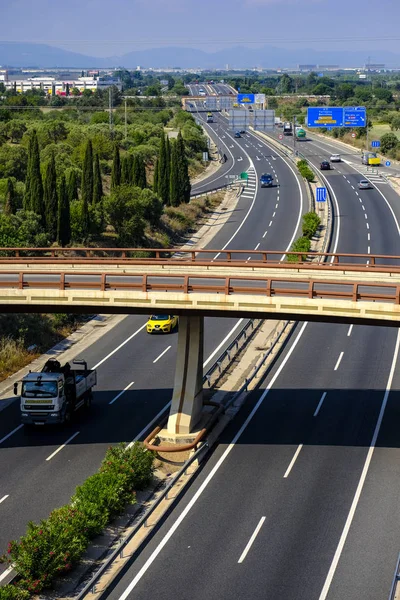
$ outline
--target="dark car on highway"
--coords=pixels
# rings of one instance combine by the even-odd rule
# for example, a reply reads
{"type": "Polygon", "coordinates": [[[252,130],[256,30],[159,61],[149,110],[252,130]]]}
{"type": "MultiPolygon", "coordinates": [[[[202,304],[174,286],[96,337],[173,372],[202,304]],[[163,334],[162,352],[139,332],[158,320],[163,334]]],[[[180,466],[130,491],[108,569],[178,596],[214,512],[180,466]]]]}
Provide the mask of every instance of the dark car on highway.
{"type": "Polygon", "coordinates": [[[273,183],[273,178],[271,174],[265,174],[265,173],[261,175],[260,179],[260,183],[261,187],[272,187],[273,183]]]}
{"type": "Polygon", "coordinates": [[[330,170],[330,165],[329,161],[325,161],[327,160],[320,162],[320,170],[330,170]]]}
{"type": "Polygon", "coordinates": [[[235,138],[241,138],[241,134],[240,131],[236,131],[234,135],[235,138]]]}

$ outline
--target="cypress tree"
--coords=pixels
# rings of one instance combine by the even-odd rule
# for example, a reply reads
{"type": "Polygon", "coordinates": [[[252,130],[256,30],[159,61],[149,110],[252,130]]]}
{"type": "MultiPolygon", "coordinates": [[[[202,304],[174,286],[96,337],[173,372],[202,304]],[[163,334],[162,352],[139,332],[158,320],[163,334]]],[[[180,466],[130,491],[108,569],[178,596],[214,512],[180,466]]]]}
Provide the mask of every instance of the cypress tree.
{"type": "Polygon", "coordinates": [[[4,211],[8,215],[17,213],[16,212],[17,207],[15,191],[13,182],[9,177],[7,181],[6,196],[6,201],[4,211]]]}
{"type": "Polygon", "coordinates": [[[133,185],[134,177],[134,156],[133,154],[129,154],[127,158],[128,158],[129,172],[129,184],[133,185]]]}
{"type": "Polygon", "coordinates": [[[78,189],[78,179],[77,174],[75,170],[72,170],[69,175],[67,189],[68,199],[70,203],[75,200],[79,200],[78,189]]]}
{"type": "Polygon", "coordinates": [[[59,245],[63,247],[70,243],[71,239],[70,210],[70,204],[66,184],[65,175],[63,174],[61,178],[59,190],[58,205],[57,232],[57,240],[59,245]]]}
{"type": "Polygon", "coordinates": [[[132,180],[132,184],[135,186],[139,186],[140,174],[140,170],[139,157],[136,153],[136,155],[134,155],[133,165],[132,174],[133,172],[132,180]]]}
{"type": "Polygon", "coordinates": [[[130,173],[129,171],[130,161],[128,156],[126,156],[121,159],[121,184],[129,184],[130,182],[130,173]]]}
{"type": "Polygon", "coordinates": [[[153,191],[157,194],[158,194],[159,176],[159,159],[157,159],[155,164],[153,180],[153,191]]]}
{"type": "Polygon", "coordinates": [[[57,186],[57,181],[55,159],[53,154],[47,166],[44,184],[44,194],[45,216],[46,229],[50,236],[51,241],[55,241],[57,234],[57,213],[58,209],[57,186]]]}
{"type": "Polygon", "coordinates": [[[188,203],[190,200],[191,185],[190,181],[188,165],[183,138],[181,132],[179,132],[176,143],[177,145],[177,156],[179,175],[179,197],[181,201],[188,203]]]}
{"type": "Polygon", "coordinates": [[[118,144],[115,144],[114,149],[112,169],[111,178],[111,189],[115,189],[117,187],[121,184],[121,166],[120,153],[118,144]]]}
{"type": "Polygon", "coordinates": [[[25,192],[24,205],[25,210],[31,210],[40,216],[43,223],[45,222],[45,210],[43,196],[43,186],[40,168],[40,155],[38,141],[36,131],[33,129],[29,146],[29,156],[28,165],[29,169],[27,173],[26,188],[25,192]]]}
{"type": "MultiPolygon", "coordinates": [[[[93,162],[93,151],[92,144],[91,140],[88,140],[86,145],[82,173],[81,191],[82,199],[87,208],[93,201],[93,185],[94,181],[93,162]]],[[[88,211],[88,207],[86,210],[88,211]]]]}
{"type": "Polygon", "coordinates": [[[139,154],[138,156],[138,166],[139,164],[138,173],[139,173],[138,180],[138,184],[137,184],[141,189],[145,189],[147,187],[147,183],[146,168],[145,163],[143,159],[139,154]]]}
{"type": "Polygon", "coordinates": [[[24,192],[23,205],[24,210],[27,211],[31,210],[31,198],[30,187],[31,175],[32,153],[33,139],[33,135],[29,136],[28,152],[27,171],[25,183],[25,188],[24,192]]]}
{"type": "Polygon", "coordinates": [[[160,142],[158,176],[158,194],[164,205],[169,203],[169,157],[167,154],[167,145],[164,134],[162,134],[160,142]]]}
{"type": "Polygon", "coordinates": [[[93,204],[97,204],[102,201],[103,194],[102,177],[101,179],[100,163],[98,154],[96,154],[94,162],[94,185],[93,200],[93,204]]]}
{"type": "Polygon", "coordinates": [[[181,200],[179,196],[179,172],[177,150],[177,145],[175,142],[172,146],[171,151],[170,177],[170,188],[169,201],[172,206],[178,206],[181,200]]]}

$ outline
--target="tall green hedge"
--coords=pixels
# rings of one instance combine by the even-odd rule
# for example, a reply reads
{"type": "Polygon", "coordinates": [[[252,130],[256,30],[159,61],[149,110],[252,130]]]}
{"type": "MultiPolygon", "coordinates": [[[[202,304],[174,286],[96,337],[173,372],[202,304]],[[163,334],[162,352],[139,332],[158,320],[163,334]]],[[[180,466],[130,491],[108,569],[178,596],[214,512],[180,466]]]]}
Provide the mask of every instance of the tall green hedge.
{"type": "Polygon", "coordinates": [[[98,472],[87,479],[82,485],[78,487],[69,504],[55,510],[45,519],[38,524],[30,522],[25,535],[18,541],[11,541],[8,545],[8,551],[1,561],[11,563],[20,578],[16,585],[11,584],[0,588],[0,600],[22,600],[51,586],[56,577],[68,572],[78,563],[93,537],[99,534],[112,519],[123,511],[127,504],[136,502],[135,491],[145,487],[151,482],[154,466],[154,454],[146,449],[141,443],[137,442],[129,448],[124,444],[109,448],[98,472]]]}

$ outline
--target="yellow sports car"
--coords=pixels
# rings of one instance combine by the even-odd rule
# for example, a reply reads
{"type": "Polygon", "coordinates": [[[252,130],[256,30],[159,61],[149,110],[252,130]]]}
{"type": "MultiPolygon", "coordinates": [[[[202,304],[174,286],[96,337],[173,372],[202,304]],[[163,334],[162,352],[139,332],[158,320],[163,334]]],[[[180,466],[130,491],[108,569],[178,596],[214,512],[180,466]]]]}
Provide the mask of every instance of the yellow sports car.
{"type": "Polygon", "coordinates": [[[176,327],[178,323],[178,316],[161,314],[162,315],[151,315],[147,323],[147,333],[168,333],[172,331],[176,327]]]}

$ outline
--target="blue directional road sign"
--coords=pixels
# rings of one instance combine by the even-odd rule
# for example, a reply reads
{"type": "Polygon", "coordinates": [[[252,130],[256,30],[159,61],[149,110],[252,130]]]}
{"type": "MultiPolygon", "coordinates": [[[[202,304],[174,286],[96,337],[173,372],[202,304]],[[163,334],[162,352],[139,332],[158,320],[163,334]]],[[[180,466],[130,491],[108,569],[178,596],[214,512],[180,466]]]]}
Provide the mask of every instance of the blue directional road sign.
{"type": "Polygon", "coordinates": [[[318,202],[322,202],[326,201],[327,189],[328,188],[322,187],[317,187],[316,190],[316,201],[318,202]]]}
{"type": "Polygon", "coordinates": [[[371,142],[371,147],[380,147],[380,145],[381,145],[379,140],[376,140],[371,142]]]}
{"type": "Polygon", "coordinates": [[[343,125],[346,127],[366,127],[367,123],[366,112],[366,107],[344,107],[343,110],[344,114],[343,121],[344,121],[343,125]]]}
{"type": "Polygon", "coordinates": [[[254,104],[255,102],[255,94],[238,94],[237,97],[237,103],[240,104],[254,104]]]}
{"type": "Polygon", "coordinates": [[[320,128],[323,127],[343,127],[343,107],[309,107],[307,111],[307,126],[310,127],[320,128]]]}
{"type": "Polygon", "coordinates": [[[390,161],[386,161],[385,164],[386,167],[388,167],[392,164],[391,163],[390,161]]]}

